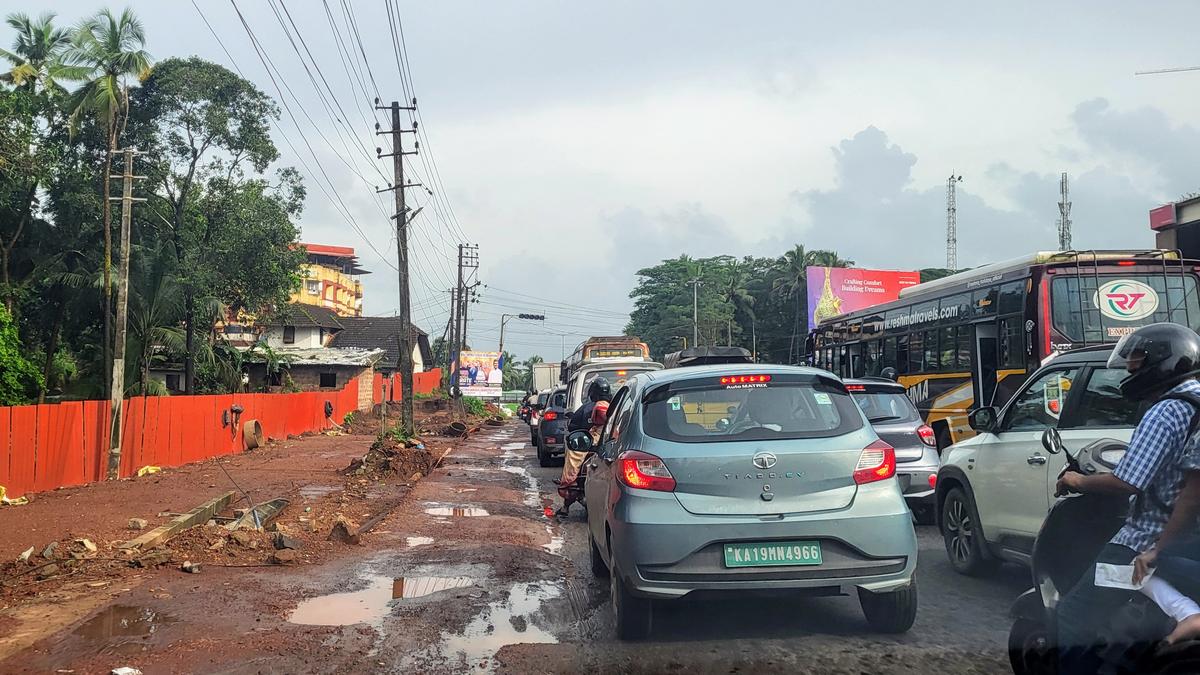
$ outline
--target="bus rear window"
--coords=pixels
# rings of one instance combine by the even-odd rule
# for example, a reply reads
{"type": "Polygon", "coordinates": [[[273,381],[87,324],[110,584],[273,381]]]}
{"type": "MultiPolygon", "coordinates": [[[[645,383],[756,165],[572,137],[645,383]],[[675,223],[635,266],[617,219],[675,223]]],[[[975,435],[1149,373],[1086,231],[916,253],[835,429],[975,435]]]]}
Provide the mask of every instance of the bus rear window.
{"type": "Polygon", "coordinates": [[[1197,286],[1195,275],[1168,274],[1160,275],[1055,276],[1051,284],[1051,308],[1054,328],[1073,342],[1114,342],[1137,327],[1152,323],[1170,321],[1200,329],[1200,303],[1197,298],[1197,286]]]}

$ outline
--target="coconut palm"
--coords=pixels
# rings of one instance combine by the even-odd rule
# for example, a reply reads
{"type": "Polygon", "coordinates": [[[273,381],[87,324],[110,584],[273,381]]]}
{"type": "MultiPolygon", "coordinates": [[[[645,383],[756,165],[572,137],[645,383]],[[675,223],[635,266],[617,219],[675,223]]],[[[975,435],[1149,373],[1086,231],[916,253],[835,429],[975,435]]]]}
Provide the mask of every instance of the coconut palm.
{"type": "Polygon", "coordinates": [[[772,289],[779,295],[792,300],[794,309],[793,324],[789,349],[789,361],[797,360],[799,355],[797,338],[799,334],[801,317],[806,315],[807,295],[807,270],[808,266],[835,267],[849,267],[855,265],[854,261],[843,259],[834,251],[826,250],[817,250],[807,251],[802,244],[796,244],[792,249],[786,252],[779,262],[779,276],[774,280],[772,289]]]}
{"type": "Polygon", "coordinates": [[[129,84],[130,77],[143,78],[150,72],[151,57],[144,49],[145,35],[142,23],[129,9],[124,9],[118,18],[106,9],[79,24],[64,55],[63,78],[84,82],[71,96],[67,106],[70,129],[77,129],[81,120],[88,115],[94,115],[105,130],[106,146],[101,176],[104,249],[104,356],[107,364],[111,349],[111,264],[112,252],[111,229],[111,182],[107,178],[110,174],[119,136],[128,116],[129,84]]]}
{"type": "Polygon", "coordinates": [[[60,57],[70,41],[70,34],[64,29],[53,26],[54,12],[45,12],[34,21],[25,13],[12,13],[6,19],[6,23],[17,33],[12,51],[0,49],[0,57],[10,64],[11,68],[8,72],[0,73],[0,80],[21,87],[62,90],[58,80],[63,71],[60,57]]]}
{"type": "Polygon", "coordinates": [[[733,346],[732,327],[734,317],[739,311],[753,319],[753,311],[752,307],[754,300],[747,287],[748,277],[747,267],[745,263],[737,260],[731,260],[724,268],[725,277],[722,282],[721,292],[722,298],[732,306],[733,311],[727,321],[727,344],[733,346]]]}

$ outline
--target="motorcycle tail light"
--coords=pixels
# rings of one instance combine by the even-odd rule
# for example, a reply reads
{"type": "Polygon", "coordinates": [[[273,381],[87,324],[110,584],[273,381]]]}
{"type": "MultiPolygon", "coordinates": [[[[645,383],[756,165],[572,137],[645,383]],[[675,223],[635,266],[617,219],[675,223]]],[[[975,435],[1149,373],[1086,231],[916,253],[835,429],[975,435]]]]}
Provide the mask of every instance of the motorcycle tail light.
{"type": "Polygon", "coordinates": [[[895,449],[889,444],[881,440],[876,440],[866,447],[861,453],[853,475],[854,482],[860,485],[892,478],[896,471],[895,449]]]}
{"type": "Polygon", "coordinates": [[[650,454],[634,450],[623,452],[618,458],[620,470],[618,474],[620,481],[629,487],[633,488],[657,491],[672,492],[676,486],[676,482],[665,464],[661,459],[650,454]]]}

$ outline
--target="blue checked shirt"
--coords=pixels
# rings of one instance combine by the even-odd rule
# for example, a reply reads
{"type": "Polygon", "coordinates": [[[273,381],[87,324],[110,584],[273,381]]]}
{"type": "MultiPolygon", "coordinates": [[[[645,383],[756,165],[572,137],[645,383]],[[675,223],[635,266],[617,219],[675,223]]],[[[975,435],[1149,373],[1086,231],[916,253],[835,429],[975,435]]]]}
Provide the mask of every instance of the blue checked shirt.
{"type": "MultiPolygon", "coordinates": [[[[1175,502],[1182,488],[1185,466],[1192,445],[1187,437],[1189,427],[1196,410],[1187,402],[1175,400],[1160,401],[1150,407],[1135,430],[1126,453],[1114,472],[1115,476],[1139,490],[1140,494],[1132,497],[1130,514],[1121,530],[1112,538],[1111,543],[1128,547],[1139,553],[1146,551],[1157,541],[1170,515],[1175,502]]],[[[1189,380],[1171,389],[1169,393],[1188,392],[1200,393],[1200,382],[1189,380]]]]}

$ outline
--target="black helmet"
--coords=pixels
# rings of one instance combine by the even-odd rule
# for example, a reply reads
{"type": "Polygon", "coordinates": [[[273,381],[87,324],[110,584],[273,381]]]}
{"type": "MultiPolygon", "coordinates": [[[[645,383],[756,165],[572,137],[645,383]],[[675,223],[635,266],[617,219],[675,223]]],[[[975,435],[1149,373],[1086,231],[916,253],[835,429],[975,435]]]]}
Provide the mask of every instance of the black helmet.
{"type": "Polygon", "coordinates": [[[1121,338],[1114,348],[1107,362],[1108,367],[1126,369],[1130,374],[1120,384],[1121,394],[1130,399],[1147,399],[1160,395],[1181,382],[1196,376],[1200,371],[1200,336],[1193,330],[1183,325],[1163,322],[1140,327],[1121,338]]]}
{"type": "Polygon", "coordinates": [[[611,387],[607,379],[601,376],[594,379],[589,385],[587,392],[588,399],[594,402],[603,401],[610,401],[612,397],[611,387]]]}

